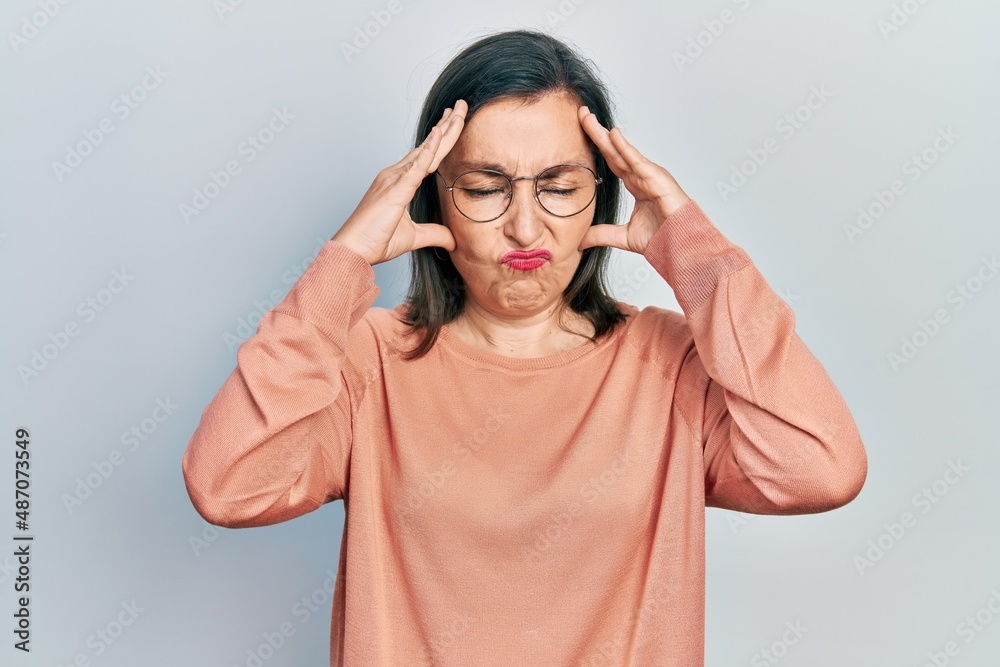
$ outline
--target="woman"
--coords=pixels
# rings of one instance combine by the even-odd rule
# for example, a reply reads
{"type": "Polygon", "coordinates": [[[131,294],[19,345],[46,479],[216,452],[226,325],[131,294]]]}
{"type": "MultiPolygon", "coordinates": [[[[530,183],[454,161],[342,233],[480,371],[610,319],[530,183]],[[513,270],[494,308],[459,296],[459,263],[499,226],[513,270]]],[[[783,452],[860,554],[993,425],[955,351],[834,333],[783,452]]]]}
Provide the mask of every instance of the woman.
{"type": "Polygon", "coordinates": [[[193,505],[208,522],[227,527],[261,526],[287,520],[343,498],[346,512],[331,626],[330,665],[702,665],[704,652],[704,507],[709,506],[762,514],[800,514],[826,511],[846,504],[861,491],[868,463],[856,425],[830,377],[794,331],[794,314],[766,282],[744,251],[725,238],[665,169],[648,160],[613,127],[605,89],[579,55],[543,33],[519,30],[487,36],[462,51],[444,70],[425,100],[415,149],[379,174],[357,207],[286,296],[237,350],[238,365],[205,411],[183,457],[183,474],[193,505]],[[611,247],[641,254],[672,287],[683,313],[616,302],[603,285],[611,247]],[[372,266],[410,252],[412,279],[406,302],[392,309],[371,307],[379,292],[372,266]],[[627,224],[615,225],[621,181],[637,201],[627,224]]]}

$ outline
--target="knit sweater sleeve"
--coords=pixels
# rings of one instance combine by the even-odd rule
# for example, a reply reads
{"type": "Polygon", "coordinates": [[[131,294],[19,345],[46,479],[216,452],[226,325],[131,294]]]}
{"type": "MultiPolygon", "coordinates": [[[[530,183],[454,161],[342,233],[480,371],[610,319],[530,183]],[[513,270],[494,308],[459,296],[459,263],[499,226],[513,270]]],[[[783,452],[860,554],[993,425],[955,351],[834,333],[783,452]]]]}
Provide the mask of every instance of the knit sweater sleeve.
{"type": "Polygon", "coordinates": [[[338,241],[328,241],[282,301],[263,316],[256,333],[237,348],[237,365],[206,408],[182,458],[182,473],[189,496],[198,513],[210,523],[231,528],[269,525],[294,518],[344,496],[352,444],[351,374],[346,373],[348,333],[369,309],[379,293],[373,268],[363,257],[338,241]]]}
{"type": "Polygon", "coordinates": [[[859,432],[843,398],[824,369],[795,332],[795,316],[790,308],[770,287],[743,249],[729,241],[710,221],[697,203],[690,200],[667,217],[645,250],[644,256],[672,288],[690,329],[694,345],[686,351],[677,376],[680,415],[697,436],[703,450],[706,506],[763,514],[802,514],[826,511],[847,504],[859,494],[867,475],[867,458],[859,432]]]}

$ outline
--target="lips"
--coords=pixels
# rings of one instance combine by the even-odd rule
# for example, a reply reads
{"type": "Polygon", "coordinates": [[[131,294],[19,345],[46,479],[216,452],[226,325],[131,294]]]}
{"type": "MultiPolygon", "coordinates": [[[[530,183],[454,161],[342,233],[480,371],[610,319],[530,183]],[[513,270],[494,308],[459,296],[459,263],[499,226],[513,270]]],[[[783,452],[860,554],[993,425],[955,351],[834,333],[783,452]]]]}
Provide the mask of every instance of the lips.
{"type": "Polygon", "coordinates": [[[512,260],[519,259],[551,259],[552,255],[550,251],[542,248],[526,251],[510,251],[503,255],[500,262],[506,263],[512,260]]]}
{"type": "Polygon", "coordinates": [[[510,251],[504,255],[501,261],[510,269],[517,271],[532,271],[541,267],[552,257],[551,252],[545,249],[535,249],[528,251],[510,251]]]}

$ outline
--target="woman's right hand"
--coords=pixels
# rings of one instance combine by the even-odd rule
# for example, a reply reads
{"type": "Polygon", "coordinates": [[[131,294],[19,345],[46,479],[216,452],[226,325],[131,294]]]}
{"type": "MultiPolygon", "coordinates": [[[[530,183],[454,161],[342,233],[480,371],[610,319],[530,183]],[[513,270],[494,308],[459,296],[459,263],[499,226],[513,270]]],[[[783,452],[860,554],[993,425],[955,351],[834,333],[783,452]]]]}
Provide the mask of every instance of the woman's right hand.
{"type": "Polygon", "coordinates": [[[420,146],[416,147],[395,164],[384,169],[379,173],[355,210],[331,239],[343,243],[360,254],[373,265],[393,259],[412,250],[430,246],[441,247],[449,251],[455,250],[456,244],[450,229],[443,225],[434,223],[417,224],[411,219],[407,207],[426,176],[433,173],[457,141],[463,128],[468,105],[461,99],[456,102],[454,109],[448,108],[420,146]]]}

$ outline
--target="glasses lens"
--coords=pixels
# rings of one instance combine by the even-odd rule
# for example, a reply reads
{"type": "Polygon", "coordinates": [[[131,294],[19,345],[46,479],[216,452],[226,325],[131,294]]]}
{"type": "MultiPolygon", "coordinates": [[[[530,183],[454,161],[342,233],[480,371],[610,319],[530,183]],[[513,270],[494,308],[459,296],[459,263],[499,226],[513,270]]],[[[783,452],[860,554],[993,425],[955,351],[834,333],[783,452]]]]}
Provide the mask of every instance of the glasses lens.
{"type": "Polygon", "coordinates": [[[453,193],[456,205],[460,212],[473,220],[482,221],[488,221],[499,217],[506,209],[510,195],[510,182],[502,175],[486,171],[474,171],[461,175],[454,185],[453,193]]]}
{"type": "MultiPolygon", "coordinates": [[[[547,169],[539,175],[537,185],[537,197],[540,204],[547,212],[560,217],[572,216],[585,210],[596,196],[596,181],[594,173],[586,167],[571,165],[559,165],[547,169]]],[[[502,215],[506,210],[511,198],[511,183],[502,174],[483,170],[465,173],[458,178],[454,186],[453,193],[456,206],[462,214],[476,221],[491,221],[502,215]]]]}
{"type": "Polygon", "coordinates": [[[596,193],[596,181],[593,172],[583,166],[561,165],[546,170],[538,177],[537,194],[540,204],[549,212],[557,216],[570,216],[582,212],[593,200],[596,193]]]}

